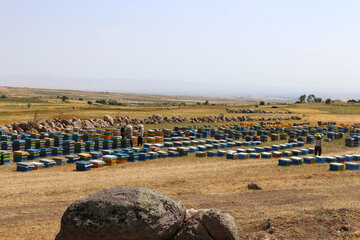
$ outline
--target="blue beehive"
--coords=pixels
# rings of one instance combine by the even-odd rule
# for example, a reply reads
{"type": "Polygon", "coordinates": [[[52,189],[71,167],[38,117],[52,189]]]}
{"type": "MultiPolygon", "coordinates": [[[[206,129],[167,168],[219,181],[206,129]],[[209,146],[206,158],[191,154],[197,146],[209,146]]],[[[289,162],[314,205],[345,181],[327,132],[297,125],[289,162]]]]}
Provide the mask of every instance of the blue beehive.
{"type": "Polygon", "coordinates": [[[292,165],[301,165],[303,163],[303,159],[299,157],[291,157],[290,159],[292,163],[292,165]]]}
{"type": "Polygon", "coordinates": [[[234,159],[232,160],[237,159],[238,159],[238,155],[236,151],[228,151],[226,154],[226,158],[229,159],[234,159]]]}
{"type": "Polygon", "coordinates": [[[208,151],[207,154],[208,157],[217,157],[217,155],[218,157],[217,152],[213,151],[208,151]]]}
{"type": "Polygon", "coordinates": [[[262,153],[261,154],[261,158],[266,159],[272,158],[272,153],[268,152],[264,152],[262,153]]]}
{"type": "Polygon", "coordinates": [[[45,165],[45,168],[51,167],[55,166],[56,162],[54,160],[48,159],[40,159],[42,160],[38,160],[45,165]]]}
{"type": "Polygon", "coordinates": [[[238,153],[238,159],[249,159],[249,154],[244,152],[240,152],[242,153],[238,153]]]}
{"type": "Polygon", "coordinates": [[[337,162],[345,162],[345,156],[335,156],[337,162]]]}
{"type": "Polygon", "coordinates": [[[280,146],[278,145],[272,145],[271,147],[273,151],[278,151],[280,148],[280,146]]]}
{"type": "Polygon", "coordinates": [[[326,158],[321,156],[317,156],[316,159],[316,163],[326,163],[326,158]]]}
{"type": "Polygon", "coordinates": [[[345,155],[345,161],[354,161],[354,159],[353,155],[345,155]]]}
{"type": "Polygon", "coordinates": [[[300,149],[301,153],[301,155],[308,155],[309,154],[309,150],[307,149],[300,149]]]}
{"type": "Polygon", "coordinates": [[[314,154],[314,148],[308,148],[309,154],[314,154]]]}
{"type": "Polygon", "coordinates": [[[352,162],[348,162],[344,165],[346,165],[346,169],[349,170],[359,170],[360,168],[360,164],[358,163],[352,162]]]}
{"type": "Polygon", "coordinates": [[[207,149],[207,147],[202,145],[198,145],[200,146],[197,146],[198,151],[206,151],[207,149]]]}
{"type": "Polygon", "coordinates": [[[331,156],[327,156],[325,157],[327,162],[329,163],[334,162],[336,162],[336,158],[331,156]]]}
{"type": "Polygon", "coordinates": [[[254,159],[259,159],[261,155],[259,154],[261,153],[250,153],[249,156],[249,158],[254,159]]]}
{"type": "Polygon", "coordinates": [[[226,155],[226,151],[222,150],[218,150],[217,152],[217,156],[222,157],[226,155]]]}
{"type": "Polygon", "coordinates": [[[76,162],[76,170],[79,171],[87,171],[91,170],[92,163],[87,161],[80,161],[76,162]]]}
{"type": "Polygon", "coordinates": [[[176,151],[168,151],[168,156],[171,157],[179,157],[180,156],[178,152],[176,151]]]}
{"type": "Polygon", "coordinates": [[[146,153],[140,153],[139,156],[139,160],[141,161],[145,161],[150,159],[150,154],[146,153]]]}
{"type": "Polygon", "coordinates": [[[340,163],[330,163],[330,171],[341,171],[345,169],[345,168],[344,164],[340,163]]]}
{"type": "Polygon", "coordinates": [[[17,171],[21,171],[26,172],[24,171],[29,171],[33,170],[34,166],[35,168],[34,164],[30,163],[19,162],[18,164],[17,162],[17,171]]]}
{"type": "Polygon", "coordinates": [[[241,148],[236,150],[238,153],[246,153],[246,149],[244,149],[241,148]]]}
{"type": "Polygon", "coordinates": [[[279,159],[278,160],[278,165],[281,166],[289,166],[293,163],[292,162],[290,159],[285,158],[281,158],[279,159]]]}
{"type": "Polygon", "coordinates": [[[301,155],[301,151],[299,150],[293,150],[291,151],[293,156],[297,156],[301,155]]]}
{"type": "Polygon", "coordinates": [[[101,159],[103,156],[103,154],[99,152],[90,152],[91,158],[94,159],[101,159]]]}
{"type": "Polygon", "coordinates": [[[312,164],[316,163],[316,161],[314,157],[304,157],[303,159],[304,163],[308,164],[312,164]]]}
{"type": "Polygon", "coordinates": [[[189,152],[193,153],[197,151],[197,147],[190,146],[189,148],[189,152]]]}
{"type": "Polygon", "coordinates": [[[263,147],[255,147],[255,152],[260,153],[265,151],[263,147]]]}
{"type": "Polygon", "coordinates": [[[66,158],[68,163],[72,163],[76,162],[80,160],[80,157],[75,155],[68,155],[64,157],[66,158]]]}
{"type": "Polygon", "coordinates": [[[251,148],[247,149],[246,148],[246,153],[255,153],[256,152],[255,149],[249,149],[251,148]]]}
{"type": "Polygon", "coordinates": [[[288,151],[283,151],[282,154],[284,157],[291,157],[292,156],[292,152],[288,151]]]}
{"type": "Polygon", "coordinates": [[[159,154],[157,152],[153,152],[152,151],[148,152],[148,153],[150,157],[150,159],[155,159],[159,157],[159,154]]]}

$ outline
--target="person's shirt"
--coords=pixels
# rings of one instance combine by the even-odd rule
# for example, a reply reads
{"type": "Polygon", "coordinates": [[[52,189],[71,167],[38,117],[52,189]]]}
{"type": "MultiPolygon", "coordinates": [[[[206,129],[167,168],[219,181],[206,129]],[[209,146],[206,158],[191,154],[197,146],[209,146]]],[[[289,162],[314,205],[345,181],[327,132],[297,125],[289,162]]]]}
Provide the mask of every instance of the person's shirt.
{"type": "Polygon", "coordinates": [[[322,145],[322,139],[320,138],[318,139],[317,137],[315,140],[315,146],[317,147],[321,147],[322,145]]]}
{"type": "Polygon", "coordinates": [[[132,127],[131,126],[127,126],[125,130],[125,134],[126,138],[132,138],[132,127]]]}
{"type": "Polygon", "coordinates": [[[143,137],[144,133],[144,128],[140,128],[139,132],[139,136],[143,137]]]}

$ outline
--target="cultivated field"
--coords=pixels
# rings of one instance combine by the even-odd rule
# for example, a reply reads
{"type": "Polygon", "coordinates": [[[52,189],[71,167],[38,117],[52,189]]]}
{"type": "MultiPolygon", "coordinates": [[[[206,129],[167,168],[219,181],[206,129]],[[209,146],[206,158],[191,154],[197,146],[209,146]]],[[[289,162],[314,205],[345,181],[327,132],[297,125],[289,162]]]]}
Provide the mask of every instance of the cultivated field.
{"type": "MultiPolygon", "coordinates": [[[[242,239],[327,239],[360,238],[360,171],[330,172],[328,164],[321,164],[284,167],[278,167],[276,159],[227,160],[223,157],[207,158],[190,157],[167,158],[94,169],[88,172],[76,172],[74,164],[24,173],[15,171],[15,164],[0,166],[0,239],[53,239],[59,229],[61,216],[70,203],[93,192],[106,188],[125,186],[130,187],[144,187],[154,189],[182,202],[189,208],[218,208],[229,212],[234,216],[242,239]],[[264,190],[256,191],[248,190],[246,185],[251,182],[257,182],[264,190]],[[273,232],[268,232],[268,222],[273,228],[273,232]]],[[[0,101],[0,124],[33,119],[35,112],[42,119],[57,117],[70,118],[74,116],[82,118],[101,117],[105,114],[113,115],[128,115],[134,117],[148,116],[156,113],[166,116],[176,115],[191,116],[224,114],[230,116],[226,111],[227,106],[184,106],[180,107],[138,106],[129,107],[90,105],[83,101],[74,100],[64,104],[60,99],[44,98],[42,102],[33,102],[29,109],[26,103],[6,101],[0,101]]],[[[360,105],[335,103],[330,105],[320,104],[278,105],[277,110],[265,105],[258,108],[270,111],[290,111],[313,123],[319,121],[336,121],[350,124],[360,122],[360,105]]],[[[324,144],[324,155],[335,155],[349,153],[360,153],[360,148],[345,149],[343,139],[324,144]]],[[[173,127],[175,124],[145,126],[145,128],[173,127]]],[[[255,107],[250,105],[234,105],[230,108],[255,107]]],[[[259,116],[273,116],[265,114],[259,116]]]]}

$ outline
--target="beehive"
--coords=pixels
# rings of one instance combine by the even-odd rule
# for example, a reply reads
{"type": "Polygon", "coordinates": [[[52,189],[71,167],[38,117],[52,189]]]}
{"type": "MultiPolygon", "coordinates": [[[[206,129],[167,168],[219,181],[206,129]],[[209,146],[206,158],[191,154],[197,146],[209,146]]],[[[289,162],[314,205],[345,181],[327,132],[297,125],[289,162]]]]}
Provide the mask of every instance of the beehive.
{"type": "Polygon", "coordinates": [[[34,164],[30,163],[18,162],[17,165],[17,171],[21,171],[26,172],[24,171],[29,171],[33,170],[34,166],[34,164]]]}
{"type": "Polygon", "coordinates": [[[119,163],[126,163],[128,160],[128,156],[129,158],[128,154],[124,153],[116,153],[115,155],[117,158],[116,162],[119,163]]]}
{"type": "Polygon", "coordinates": [[[67,163],[67,159],[62,157],[57,157],[52,159],[56,162],[56,165],[61,166],[62,165],[66,165],[67,163]]]}
{"type": "Polygon", "coordinates": [[[45,168],[51,167],[55,166],[56,162],[54,160],[48,159],[40,159],[39,162],[43,163],[45,166],[45,168]]]}
{"type": "Polygon", "coordinates": [[[303,159],[299,157],[292,157],[290,158],[292,165],[301,165],[303,163],[303,159]]]}
{"type": "Polygon", "coordinates": [[[238,159],[249,159],[249,154],[248,153],[240,152],[242,153],[238,153],[238,159]]]}
{"type": "Polygon", "coordinates": [[[14,156],[14,162],[20,162],[27,161],[28,159],[29,153],[26,151],[14,151],[13,158],[14,156]]]}
{"type": "Polygon", "coordinates": [[[285,158],[281,158],[279,159],[278,160],[278,165],[281,166],[289,166],[293,163],[292,162],[290,159],[285,158]]]}
{"type": "Polygon", "coordinates": [[[314,159],[316,159],[316,163],[326,163],[326,158],[321,156],[318,156],[314,159]]]}
{"type": "Polygon", "coordinates": [[[195,154],[196,157],[206,157],[206,152],[201,151],[197,151],[195,154]]]}
{"type": "Polygon", "coordinates": [[[266,159],[272,158],[272,153],[268,152],[264,152],[262,153],[261,154],[261,158],[266,159]]]}
{"type": "Polygon", "coordinates": [[[99,152],[91,152],[88,154],[90,154],[92,159],[101,159],[103,156],[103,154],[99,152]]]}
{"type": "Polygon", "coordinates": [[[87,171],[91,170],[92,163],[87,161],[80,161],[76,162],[76,170],[79,171],[87,171]]]}
{"type": "Polygon", "coordinates": [[[80,157],[75,155],[68,155],[64,157],[67,159],[67,163],[74,163],[80,160],[80,157]]]}
{"type": "Polygon", "coordinates": [[[34,165],[33,170],[38,170],[44,168],[45,166],[43,163],[39,162],[29,162],[29,163],[34,165]]]}
{"type": "Polygon", "coordinates": [[[304,157],[303,159],[304,163],[309,164],[315,164],[316,162],[315,158],[313,157],[304,157]]]}
{"type": "Polygon", "coordinates": [[[282,152],[278,151],[273,151],[272,153],[272,157],[275,158],[279,158],[283,157],[283,156],[282,152]]]}
{"type": "Polygon", "coordinates": [[[260,153],[250,153],[249,156],[249,158],[254,159],[259,159],[261,157],[260,153]]]}
{"type": "Polygon", "coordinates": [[[360,164],[358,163],[352,162],[348,162],[344,165],[346,165],[346,169],[349,170],[359,170],[360,168],[360,164]]]}
{"type": "Polygon", "coordinates": [[[330,163],[330,171],[341,171],[345,169],[345,165],[341,163],[330,163]]]}
{"type": "Polygon", "coordinates": [[[104,161],[100,160],[92,160],[88,161],[93,165],[90,167],[94,168],[97,168],[105,166],[106,163],[104,161]]]}

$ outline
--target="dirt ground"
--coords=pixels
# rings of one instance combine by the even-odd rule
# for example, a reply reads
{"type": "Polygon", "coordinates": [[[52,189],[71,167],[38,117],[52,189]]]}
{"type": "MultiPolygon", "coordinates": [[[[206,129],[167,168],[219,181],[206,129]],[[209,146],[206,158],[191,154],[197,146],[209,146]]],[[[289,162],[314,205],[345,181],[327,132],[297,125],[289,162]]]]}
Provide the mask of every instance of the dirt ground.
{"type": "MultiPolygon", "coordinates": [[[[360,182],[360,171],[329,172],[329,164],[322,164],[282,167],[277,166],[277,160],[273,159],[227,160],[223,157],[209,158],[196,158],[192,155],[188,157],[160,159],[93,169],[88,172],[76,172],[74,164],[29,172],[16,172],[14,164],[0,167],[1,196],[0,213],[0,239],[53,239],[59,230],[61,216],[70,203],[100,189],[125,186],[150,188],[163,193],[185,204],[187,208],[217,208],[227,211],[235,217],[241,239],[331,239],[360,237],[360,182]],[[251,182],[257,182],[264,190],[247,190],[247,184],[251,182]]],[[[329,146],[324,153],[332,153],[329,146]]],[[[360,149],[351,149],[356,152],[360,149]]]]}

